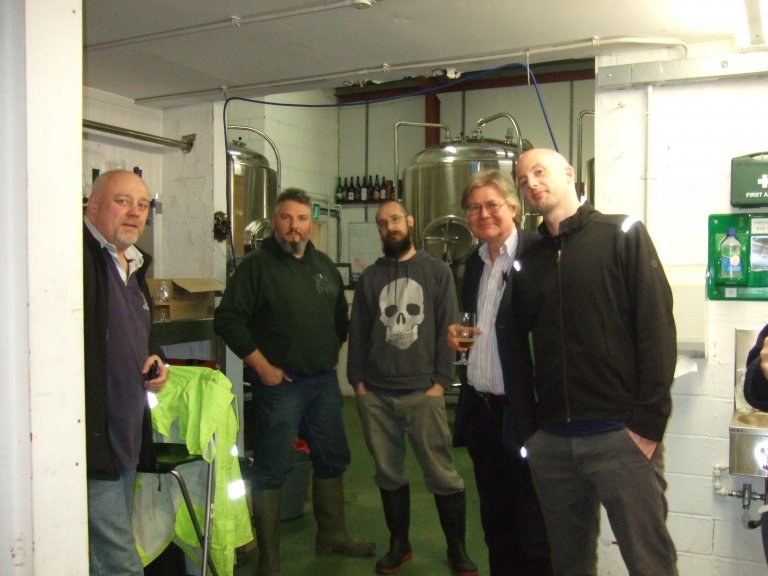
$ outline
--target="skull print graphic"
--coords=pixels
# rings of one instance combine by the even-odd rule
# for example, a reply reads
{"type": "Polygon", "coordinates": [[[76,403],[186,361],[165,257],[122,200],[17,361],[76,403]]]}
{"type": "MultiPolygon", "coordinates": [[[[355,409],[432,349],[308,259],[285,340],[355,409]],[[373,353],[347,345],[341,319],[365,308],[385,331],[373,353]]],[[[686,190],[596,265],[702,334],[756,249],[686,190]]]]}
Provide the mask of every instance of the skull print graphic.
{"type": "Polygon", "coordinates": [[[418,327],[424,320],[424,296],[422,287],[418,282],[407,278],[401,278],[391,282],[384,287],[379,297],[380,321],[386,328],[386,342],[402,350],[408,349],[418,338],[418,327]]]}

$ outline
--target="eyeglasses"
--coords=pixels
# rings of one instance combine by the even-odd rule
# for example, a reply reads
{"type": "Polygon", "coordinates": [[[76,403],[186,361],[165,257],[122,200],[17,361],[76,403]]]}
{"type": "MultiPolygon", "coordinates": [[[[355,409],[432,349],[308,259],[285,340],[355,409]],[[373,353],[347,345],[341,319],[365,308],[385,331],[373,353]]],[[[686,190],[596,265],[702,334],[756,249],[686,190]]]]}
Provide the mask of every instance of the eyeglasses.
{"type": "Polygon", "coordinates": [[[466,211],[467,215],[475,216],[480,214],[483,208],[490,214],[493,215],[497,214],[503,206],[507,205],[507,203],[489,202],[481,203],[471,204],[467,206],[466,211]]]}
{"type": "Polygon", "coordinates": [[[378,220],[377,223],[378,228],[381,229],[386,227],[389,225],[397,226],[404,217],[403,215],[393,215],[385,219],[378,220]]]}

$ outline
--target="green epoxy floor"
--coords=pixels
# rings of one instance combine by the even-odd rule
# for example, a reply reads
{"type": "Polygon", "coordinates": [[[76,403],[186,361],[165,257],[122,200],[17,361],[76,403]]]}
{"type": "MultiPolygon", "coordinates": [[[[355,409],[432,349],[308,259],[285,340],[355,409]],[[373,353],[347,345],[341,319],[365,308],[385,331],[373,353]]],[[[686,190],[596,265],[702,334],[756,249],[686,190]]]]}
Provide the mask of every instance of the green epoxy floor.
{"type": "MultiPolygon", "coordinates": [[[[353,398],[345,398],[344,416],[352,454],[351,466],[345,476],[345,492],[347,523],[351,533],[356,536],[374,540],[377,546],[376,557],[356,559],[333,556],[320,556],[314,553],[315,524],[311,509],[311,496],[302,516],[282,523],[281,540],[282,571],[284,576],[360,576],[374,573],[375,559],[387,551],[389,535],[384,520],[379,493],[373,479],[374,466],[365,446],[353,398]]],[[[410,451],[407,462],[411,487],[411,540],[414,557],[397,573],[403,576],[447,576],[451,574],[445,559],[446,548],[433,497],[424,487],[421,472],[410,451]]],[[[470,458],[465,448],[454,449],[457,466],[466,483],[467,503],[467,551],[478,566],[480,575],[488,575],[487,550],[483,541],[478,502],[470,458]]],[[[257,551],[246,555],[240,555],[234,576],[254,576],[256,567],[257,551]]],[[[449,420],[454,414],[449,407],[449,420]]]]}

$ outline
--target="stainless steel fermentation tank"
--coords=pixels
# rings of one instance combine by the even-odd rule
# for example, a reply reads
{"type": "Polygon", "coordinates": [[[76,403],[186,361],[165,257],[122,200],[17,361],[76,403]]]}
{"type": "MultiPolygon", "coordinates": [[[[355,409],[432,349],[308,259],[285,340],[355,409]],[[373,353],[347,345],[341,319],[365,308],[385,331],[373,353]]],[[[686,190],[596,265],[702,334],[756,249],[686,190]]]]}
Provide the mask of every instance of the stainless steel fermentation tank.
{"type": "Polygon", "coordinates": [[[277,170],[271,168],[269,162],[265,156],[248,148],[241,138],[229,140],[227,147],[227,160],[229,164],[229,178],[228,187],[230,216],[235,254],[238,258],[257,247],[263,239],[271,234],[271,216],[280,186],[280,156],[274,142],[260,130],[245,126],[229,125],[226,129],[252,132],[264,138],[270,145],[275,153],[277,170]]]}
{"type": "MultiPolygon", "coordinates": [[[[498,169],[514,177],[514,165],[524,149],[529,149],[532,145],[522,139],[518,124],[512,116],[506,113],[499,113],[477,121],[477,127],[470,136],[451,138],[449,128],[442,124],[399,122],[395,123],[395,173],[399,175],[398,159],[398,129],[402,126],[439,128],[445,131],[445,140],[417,154],[402,175],[403,199],[408,210],[415,217],[414,236],[418,245],[435,256],[451,264],[457,277],[461,275],[460,270],[461,265],[477,241],[469,229],[461,203],[461,198],[466,181],[473,173],[487,169],[498,169]],[[486,124],[497,119],[506,119],[511,124],[503,141],[484,138],[480,129],[486,124]]],[[[522,221],[527,228],[538,224],[537,215],[526,215],[522,221]]]]}

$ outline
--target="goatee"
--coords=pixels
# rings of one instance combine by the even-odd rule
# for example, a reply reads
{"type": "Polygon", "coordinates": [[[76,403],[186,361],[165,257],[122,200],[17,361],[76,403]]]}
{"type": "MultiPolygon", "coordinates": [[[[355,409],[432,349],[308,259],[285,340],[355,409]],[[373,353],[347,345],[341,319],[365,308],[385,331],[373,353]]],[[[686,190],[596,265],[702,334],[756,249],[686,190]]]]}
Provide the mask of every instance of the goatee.
{"type": "Polygon", "coordinates": [[[289,241],[281,237],[276,237],[277,242],[281,247],[284,253],[294,255],[299,255],[303,254],[306,248],[308,242],[307,240],[303,240],[296,242],[289,241]]]}

